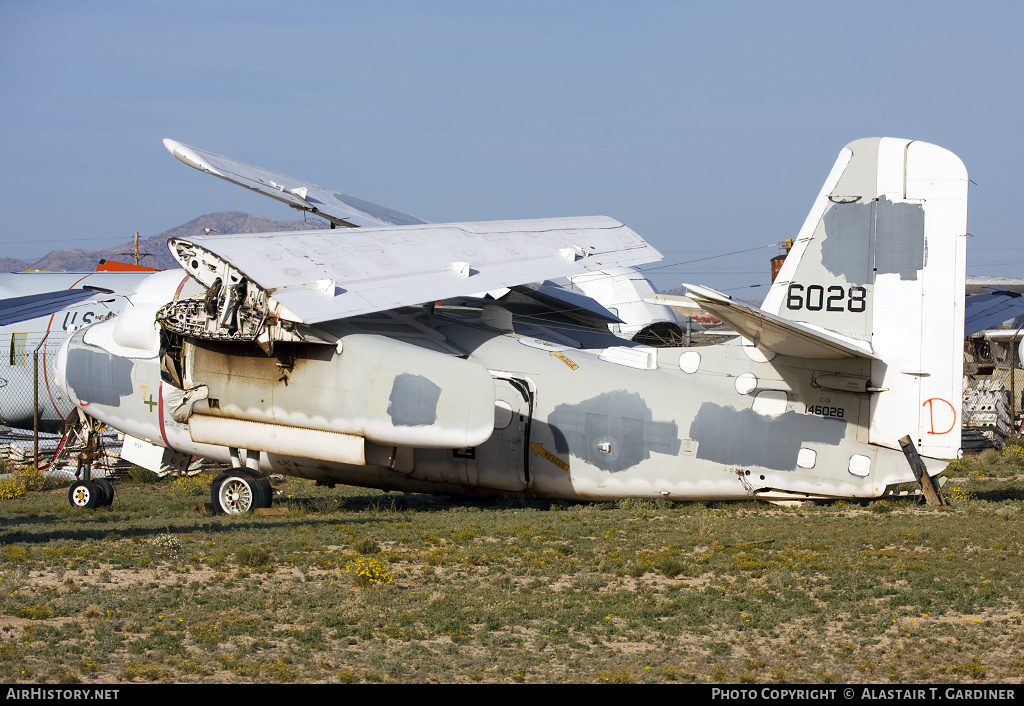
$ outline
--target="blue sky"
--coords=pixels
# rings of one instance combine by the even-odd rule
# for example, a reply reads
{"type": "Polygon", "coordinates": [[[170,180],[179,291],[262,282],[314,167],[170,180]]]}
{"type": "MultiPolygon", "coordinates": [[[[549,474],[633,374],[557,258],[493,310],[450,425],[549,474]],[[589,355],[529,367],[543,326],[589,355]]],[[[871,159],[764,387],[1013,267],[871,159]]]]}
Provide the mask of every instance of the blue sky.
{"type": "Polygon", "coordinates": [[[934,142],[959,154],[971,174],[969,273],[1024,277],[1017,199],[1024,143],[1021,133],[1024,3],[620,2],[216,2],[1,2],[0,10],[0,257],[40,257],[53,248],[101,248],[128,241],[135,230],[148,237],[214,210],[241,210],[286,221],[295,211],[189,169],[166,153],[160,139],[167,137],[330,187],[434,221],[606,214],[627,223],[666,255],[665,265],[760,247],[751,253],[661,268],[653,279],[661,289],[692,281],[758,299],[767,283],[771,245],[795,234],[840,148],[853,139],[881,134],[934,142]]]}

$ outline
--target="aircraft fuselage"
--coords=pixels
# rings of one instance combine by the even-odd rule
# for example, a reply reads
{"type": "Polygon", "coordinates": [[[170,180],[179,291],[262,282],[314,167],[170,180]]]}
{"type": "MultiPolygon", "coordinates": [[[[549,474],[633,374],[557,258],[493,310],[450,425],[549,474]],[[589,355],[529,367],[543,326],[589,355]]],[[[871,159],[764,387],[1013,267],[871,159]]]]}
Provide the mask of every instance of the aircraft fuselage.
{"type": "MultiPolygon", "coordinates": [[[[386,318],[369,318],[324,326],[338,344],[281,343],[270,357],[257,347],[185,339],[180,354],[181,388],[169,381],[165,356],[162,376],[160,351],[134,357],[116,344],[113,320],[74,334],[62,355],[66,390],[91,416],[140,439],[189,454],[228,462],[230,447],[260,450],[260,470],[330,482],[423,492],[490,494],[517,492],[547,498],[608,499],[627,497],[724,499],[762,496],[869,497],[881,495],[889,486],[915,479],[901,451],[866,443],[869,395],[825,388],[821,381],[867,380],[871,362],[860,359],[811,360],[776,356],[771,360],[739,340],[700,348],[646,348],[601,332],[551,328],[549,339],[496,330],[480,323],[480,309],[440,307],[431,313],[412,308],[386,318]],[[203,389],[200,399],[182,401],[186,389],[203,389]]],[[[893,429],[894,440],[907,431],[893,429]]]]}

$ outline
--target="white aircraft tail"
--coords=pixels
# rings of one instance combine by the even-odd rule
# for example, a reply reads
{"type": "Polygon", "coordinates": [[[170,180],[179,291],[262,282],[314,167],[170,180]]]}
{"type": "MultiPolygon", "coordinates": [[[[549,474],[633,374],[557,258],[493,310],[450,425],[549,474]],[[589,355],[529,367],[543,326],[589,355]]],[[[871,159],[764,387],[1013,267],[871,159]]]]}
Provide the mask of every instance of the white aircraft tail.
{"type": "Polygon", "coordinates": [[[870,443],[899,449],[898,438],[910,433],[922,455],[938,458],[955,458],[960,446],[960,414],[962,393],[966,228],[968,180],[965,166],[955,154],[931,144],[892,138],[867,138],[850,143],[841,152],[761,309],[766,312],[870,352],[871,366],[870,443]]]}

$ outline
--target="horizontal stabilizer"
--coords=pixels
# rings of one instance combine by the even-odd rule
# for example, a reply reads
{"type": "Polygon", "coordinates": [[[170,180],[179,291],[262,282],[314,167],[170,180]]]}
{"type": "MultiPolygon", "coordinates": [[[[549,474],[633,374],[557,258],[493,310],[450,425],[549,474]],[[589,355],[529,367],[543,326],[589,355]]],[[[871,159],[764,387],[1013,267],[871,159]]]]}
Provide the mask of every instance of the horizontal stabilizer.
{"type": "Polygon", "coordinates": [[[876,359],[866,343],[845,338],[836,333],[812,328],[804,324],[787,320],[759,309],[752,308],[733,301],[727,297],[707,288],[684,284],[688,291],[687,297],[694,301],[703,309],[720,319],[756,346],[783,355],[813,359],[858,357],[868,359],[876,359]]]}
{"type": "Polygon", "coordinates": [[[270,171],[169,139],[164,139],[164,145],[177,159],[194,168],[285,203],[294,208],[316,214],[338,225],[349,227],[367,227],[420,224],[425,222],[417,218],[346,194],[333,191],[307,182],[270,171]]]}
{"type": "Polygon", "coordinates": [[[700,308],[698,304],[692,299],[686,296],[658,293],[644,296],[644,301],[653,304],[693,309],[700,308]]]}
{"type": "Polygon", "coordinates": [[[213,235],[167,241],[172,254],[190,275],[210,288],[223,278],[226,266],[237,271],[231,278],[241,277],[258,286],[269,299],[269,310],[279,317],[302,323],[315,323],[566,276],[660,260],[661,255],[632,230],[608,216],[441,224],[357,229],[340,239],[325,230],[251,235],[213,235]]]}

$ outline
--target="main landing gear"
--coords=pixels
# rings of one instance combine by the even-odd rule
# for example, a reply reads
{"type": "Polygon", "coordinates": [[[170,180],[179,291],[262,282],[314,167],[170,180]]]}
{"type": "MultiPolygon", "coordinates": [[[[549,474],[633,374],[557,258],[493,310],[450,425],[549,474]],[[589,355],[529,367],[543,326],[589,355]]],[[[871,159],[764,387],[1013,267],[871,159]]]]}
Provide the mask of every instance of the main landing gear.
{"type": "Polygon", "coordinates": [[[251,512],[257,509],[271,507],[273,491],[269,481],[258,473],[259,453],[231,448],[231,457],[232,469],[216,477],[211,484],[211,500],[214,512],[218,514],[238,514],[251,512]]]}

